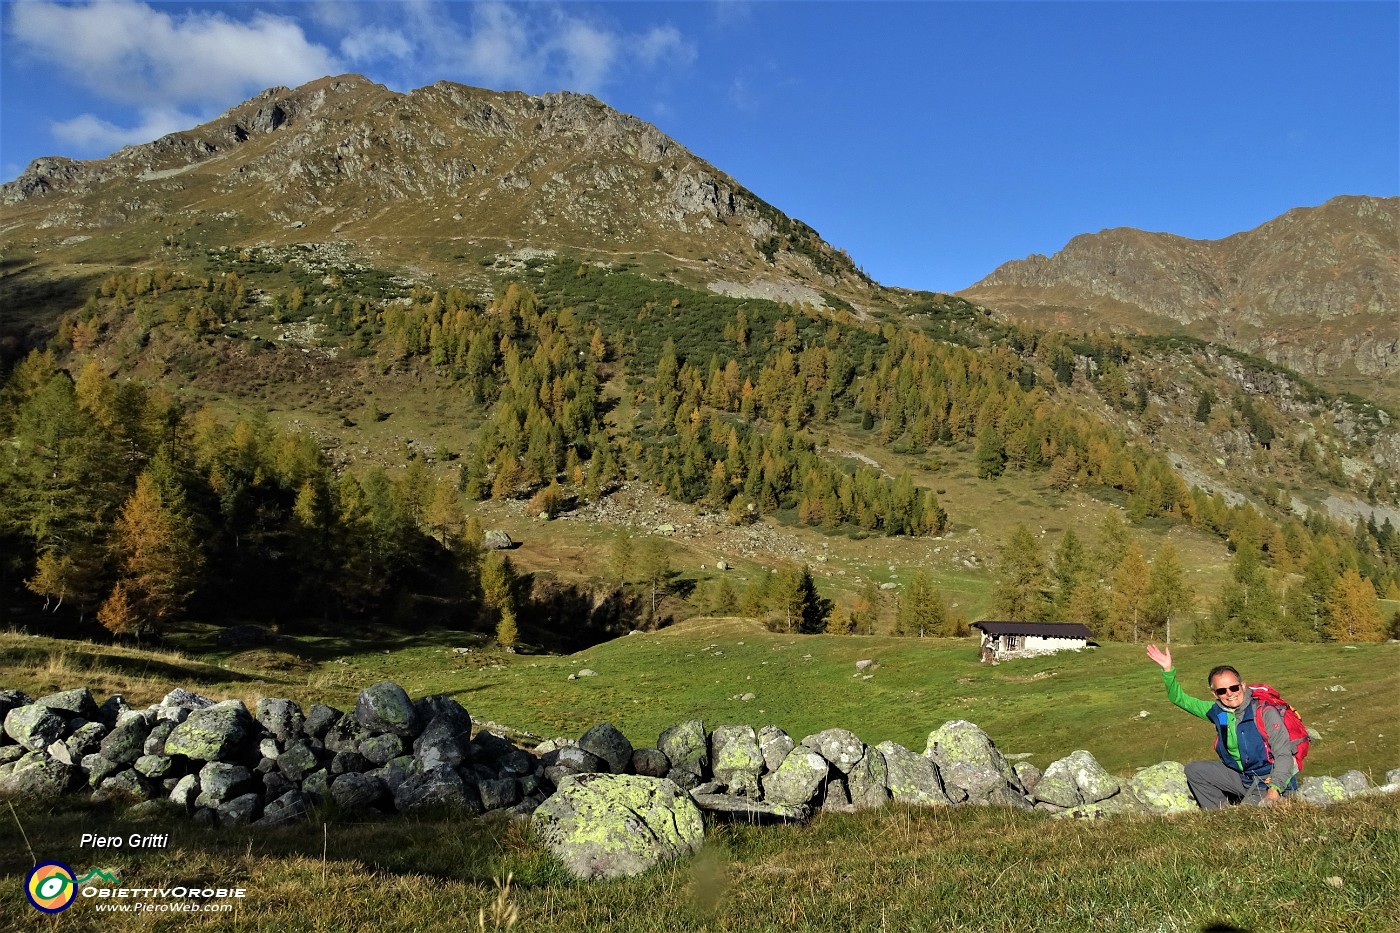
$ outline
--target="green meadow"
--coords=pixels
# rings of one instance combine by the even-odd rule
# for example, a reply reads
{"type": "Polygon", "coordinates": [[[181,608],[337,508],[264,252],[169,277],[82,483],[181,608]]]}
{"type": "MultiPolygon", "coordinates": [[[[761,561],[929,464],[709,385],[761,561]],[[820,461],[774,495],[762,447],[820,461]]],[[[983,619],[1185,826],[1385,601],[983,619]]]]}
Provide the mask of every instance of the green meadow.
{"type": "MultiPolygon", "coordinates": [[[[177,817],[137,824],[101,804],[0,804],[0,929],[163,931],[539,930],[678,931],[824,930],[1391,931],[1400,912],[1400,807],[1394,797],[1371,797],[1320,810],[1309,805],[1084,822],[992,808],[918,809],[894,806],[856,814],[821,814],[805,826],[712,825],[704,852],[621,882],[576,882],[533,840],[525,823],[459,820],[448,814],[346,818],[328,810],[296,828],[207,830],[177,817]],[[244,887],[246,894],[230,913],[104,913],[87,900],[54,917],[41,917],[23,899],[22,882],[33,863],[62,860],[81,873],[101,866],[130,888],[186,883],[244,887]],[[97,851],[77,845],[83,834],[170,833],[167,849],[97,851]]],[[[320,636],[238,653],[211,651],[197,629],[180,633],[187,649],[154,651],[0,633],[0,681],[34,694],[79,685],[149,703],[177,684],[220,698],[279,696],[349,708],[361,686],[392,678],[415,696],[439,691],[456,696],[476,716],[544,736],[576,736],[599,721],[612,721],[637,744],[652,744],[662,728],[689,717],[721,723],[778,724],[797,737],[838,725],[873,743],[889,738],[922,752],[927,733],[950,718],[977,721],[1007,753],[1024,754],[1041,767],[1077,748],[1088,748],[1110,771],[1209,755],[1209,729],[1166,704],[1157,670],[1137,646],[1113,644],[1082,653],[980,667],[973,640],[784,635],[738,619],[701,619],[653,633],[626,636],[571,656],[506,655],[462,633],[364,633],[364,639],[320,636]],[[855,661],[876,662],[860,674],[855,661]]],[[[1400,764],[1400,649],[1395,645],[1261,645],[1176,647],[1178,670],[1190,686],[1222,659],[1279,688],[1322,735],[1307,765],[1314,775],[1360,768],[1376,780],[1400,764]]]]}

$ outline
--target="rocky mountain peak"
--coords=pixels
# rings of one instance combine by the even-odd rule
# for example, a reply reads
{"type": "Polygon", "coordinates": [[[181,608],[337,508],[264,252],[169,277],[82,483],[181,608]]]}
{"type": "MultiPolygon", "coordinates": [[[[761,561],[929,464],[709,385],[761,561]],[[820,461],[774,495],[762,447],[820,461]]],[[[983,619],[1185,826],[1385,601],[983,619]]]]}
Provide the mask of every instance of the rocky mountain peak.
{"type": "Polygon", "coordinates": [[[961,294],[1016,317],[1082,327],[1096,321],[1117,327],[1164,332],[1181,330],[1274,360],[1312,375],[1400,379],[1400,199],[1342,195],[1316,207],[1296,208],[1255,228],[1218,240],[1199,240],[1120,227],[1077,237],[1051,257],[1037,255],[1007,263],[961,294]]]}

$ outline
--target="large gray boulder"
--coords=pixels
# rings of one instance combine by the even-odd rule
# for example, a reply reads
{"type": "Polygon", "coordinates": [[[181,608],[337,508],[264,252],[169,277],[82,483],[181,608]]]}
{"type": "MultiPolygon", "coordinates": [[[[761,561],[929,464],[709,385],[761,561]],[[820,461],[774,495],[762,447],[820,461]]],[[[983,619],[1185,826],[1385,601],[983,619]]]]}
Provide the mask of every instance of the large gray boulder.
{"type": "Polygon", "coordinates": [[[862,756],[850,769],[846,777],[847,788],[851,804],[858,809],[876,808],[884,805],[891,799],[888,783],[888,768],[884,756],[878,749],[864,745],[862,756]]]}
{"type": "Polygon", "coordinates": [[[256,720],[283,746],[303,736],[305,718],[298,704],[286,699],[264,698],[258,701],[256,708],[256,720]]]}
{"type": "Polygon", "coordinates": [[[77,782],[79,773],[77,768],[37,753],[31,753],[18,761],[9,773],[0,778],[0,793],[22,801],[50,800],[66,792],[77,782]]]}
{"type": "Polygon", "coordinates": [[[797,745],[784,760],[777,770],[765,776],[762,781],[763,799],[768,802],[784,805],[799,806],[810,804],[822,789],[831,770],[830,763],[816,751],[804,745],[797,745]]]}
{"type": "Polygon", "coordinates": [[[256,826],[274,826],[292,823],[305,818],[308,812],[308,802],[300,790],[293,788],[272,799],[263,807],[262,816],[255,821],[256,826]]]}
{"type": "Polygon", "coordinates": [[[1353,796],[1363,793],[1373,786],[1365,773],[1359,770],[1352,770],[1343,774],[1339,779],[1349,796],[1353,796]]]}
{"type": "Polygon", "coordinates": [[[674,770],[687,771],[703,779],[706,775],[709,767],[708,748],[704,726],[701,720],[696,719],[681,723],[662,732],[658,740],[657,747],[666,754],[674,770]]]}
{"type": "Polygon", "coordinates": [[[864,755],[864,744],[858,736],[845,729],[833,728],[804,738],[800,744],[815,750],[843,774],[849,773],[851,769],[864,755]]]}
{"type": "Polygon", "coordinates": [[[377,777],[355,772],[348,772],[335,777],[330,787],[331,796],[338,808],[345,812],[352,813],[368,808],[378,803],[386,797],[388,789],[384,782],[377,777]]]}
{"type": "Polygon", "coordinates": [[[1184,765],[1174,761],[1165,761],[1138,771],[1127,783],[1126,792],[1135,798],[1151,812],[1160,814],[1198,810],[1199,806],[1191,793],[1186,779],[1184,765]]]}
{"type": "Polygon", "coordinates": [[[489,550],[509,550],[514,548],[514,543],[508,533],[499,529],[486,530],[483,536],[483,546],[489,550]]]}
{"type": "Polygon", "coordinates": [[[1122,785],[1120,780],[1106,772],[1087,750],[1076,750],[1050,767],[1061,765],[1065,773],[1073,782],[1085,803],[1096,803],[1112,797],[1121,790],[1122,785]]]}
{"type": "Polygon", "coordinates": [[[305,740],[292,742],[276,759],[278,770],[290,781],[298,783],[320,767],[319,758],[305,740]]]}
{"type": "Polygon", "coordinates": [[[31,705],[34,701],[26,694],[21,691],[12,689],[0,689],[0,723],[6,717],[11,710],[21,707],[31,705]]]}
{"type": "Polygon", "coordinates": [[[469,753],[471,722],[469,718],[463,720],[448,714],[434,715],[413,744],[413,753],[423,771],[432,771],[441,767],[456,768],[468,759],[469,753]]]}
{"type": "Polygon", "coordinates": [[[302,728],[308,737],[324,740],[329,729],[344,717],[344,712],[323,704],[313,704],[306,717],[302,728]]]}
{"type": "Polygon", "coordinates": [[[422,731],[422,724],[417,710],[402,687],[389,681],[383,681],[363,690],[359,695],[354,712],[356,721],[368,732],[385,732],[412,739],[422,731]]]}
{"type": "Polygon", "coordinates": [[[577,747],[594,755],[606,762],[609,771],[613,773],[626,773],[630,766],[633,749],[631,742],[613,725],[605,722],[594,726],[582,735],[578,741],[577,747]]]}
{"type": "Polygon", "coordinates": [[[896,802],[930,806],[948,805],[950,801],[934,764],[929,759],[893,742],[885,741],[875,747],[885,760],[887,771],[887,783],[891,798],[896,802]]]}
{"type": "Polygon", "coordinates": [[[152,716],[144,711],[130,711],[120,715],[114,726],[102,740],[99,747],[104,758],[120,764],[130,764],[146,753],[145,745],[152,728],[152,716]]]}
{"type": "Polygon", "coordinates": [[[41,751],[62,737],[66,731],[66,719],[45,706],[36,703],[12,709],[6,714],[4,722],[4,732],[13,740],[31,751],[41,751]]]}
{"type": "Polygon", "coordinates": [[[1343,782],[1336,777],[1328,776],[1312,776],[1303,778],[1299,784],[1298,797],[1314,805],[1325,806],[1345,800],[1349,795],[1343,782]]]}
{"type": "Polygon", "coordinates": [[[669,760],[659,749],[651,748],[638,748],[633,750],[630,771],[639,775],[655,777],[665,777],[671,767],[669,760]]]}
{"type": "Polygon", "coordinates": [[[247,709],[240,701],[230,700],[207,707],[193,710],[185,721],[176,726],[166,741],[164,753],[168,755],[182,755],[196,761],[216,761],[231,759],[243,748],[252,734],[253,720],[247,709]]]}
{"type": "Polygon", "coordinates": [[[797,744],[786,732],[775,725],[767,725],[759,729],[757,737],[767,771],[776,771],[783,761],[797,744]]]}
{"type": "Polygon", "coordinates": [[[697,852],[703,846],[704,826],[701,812],[690,796],[668,779],[595,773],[568,777],[551,797],[534,810],[531,822],[537,836],[577,879],[632,877],[672,858],[697,852]]]}
{"type": "Polygon", "coordinates": [[[204,765],[198,773],[200,792],[195,802],[195,806],[216,808],[238,796],[252,791],[255,785],[254,777],[248,768],[226,762],[212,761],[204,765]]]}
{"type": "Polygon", "coordinates": [[[730,795],[755,798],[759,797],[759,778],[765,767],[764,759],[754,729],[747,725],[722,725],[715,728],[710,736],[711,752],[711,769],[715,779],[726,786],[730,795]]]}
{"type": "Polygon", "coordinates": [[[481,814],[483,807],[475,789],[466,783],[451,767],[441,766],[434,769],[411,775],[394,790],[395,809],[405,813],[420,809],[440,807],[455,807],[471,814],[481,814]]]}
{"type": "Polygon", "coordinates": [[[89,721],[98,719],[98,706],[87,687],[49,694],[34,701],[36,705],[47,707],[67,720],[77,717],[89,721]]]}
{"type": "Polygon", "coordinates": [[[787,805],[724,794],[692,792],[691,797],[701,810],[724,820],[756,823],[781,822],[803,822],[811,816],[812,807],[803,805],[787,805]]]}
{"type": "Polygon", "coordinates": [[[1016,801],[1025,802],[1021,797],[1023,789],[1012,767],[985,732],[973,723],[959,720],[947,722],[929,735],[925,755],[935,763],[950,798],[954,798],[953,788],[966,795],[967,801],[978,804],[1003,804],[1016,805],[1016,801]]]}

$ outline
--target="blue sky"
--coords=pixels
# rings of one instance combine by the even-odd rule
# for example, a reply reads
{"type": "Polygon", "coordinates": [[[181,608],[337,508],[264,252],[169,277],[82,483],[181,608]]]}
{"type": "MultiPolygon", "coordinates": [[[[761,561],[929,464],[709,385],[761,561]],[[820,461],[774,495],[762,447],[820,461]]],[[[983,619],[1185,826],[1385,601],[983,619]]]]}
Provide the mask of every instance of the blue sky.
{"type": "Polygon", "coordinates": [[[209,119],[269,85],[295,85],[331,73],[358,72],[401,92],[442,79],[499,89],[584,91],[648,120],[782,210],[809,223],[883,283],[942,291],[966,287],[1006,260],[1057,251],[1074,235],[1123,225],[1216,239],[1339,194],[1400,194],[1400,3],[1029,2],[820,2],[474,3],[437,0],[183,3],[4,0],[0,69],[0,175],[13,179],[37,155],[91,158],[209,119]]]}

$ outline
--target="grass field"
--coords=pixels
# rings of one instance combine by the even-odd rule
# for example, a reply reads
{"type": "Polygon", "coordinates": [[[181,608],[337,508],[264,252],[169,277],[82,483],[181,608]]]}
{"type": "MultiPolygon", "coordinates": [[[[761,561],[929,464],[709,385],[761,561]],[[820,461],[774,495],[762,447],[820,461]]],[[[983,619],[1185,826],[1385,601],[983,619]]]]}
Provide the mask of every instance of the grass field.
{"type": "MultiPolygon", "coordinates": [[[[887,809],[851,815],[824,814],[802,827],[711,826],[705,851],[626,882],[576,882],[532,840],[524,823],[460,821],[443,815],[350,820],[327,811],[297,828],[209,831],[176,817],[136,825],[101,805],[0,805],[0,930],[369,930],[505,929],[504,911],[515,910],[517,930],[1205,930],[1392,931],[1400,908],[1400,805],[1391,797],[1358,800],[1324,810],[1303,805],[1103,822],[1053,821],[1043,814],[991,809],[887,809]],[[35,861],[62,860],[81,873],[101,866],[130,888],[186,884],[240,886],[248,893],[230,914],[103,914],[85,900],[53,919],[41,917],[22,898],[22,881],[35,861]],[[100,851],[78,846],[83,834],[170,833],[166,849],[100,851]]],[[[1007,753],[1028,753],[1040,767],[1076,748],[1088,748],[1110,771],[1209,755],[1209,728],[1167,705],[1156,669],[1135,645],[1112,645],[1082,654],[979,667],[972,640],[780,635],[743,621],[709,619],[619,639],[569,657],[500,654],[458,633],[396,634],[379,631],[230,654],[141,651],[11,633],[0,635],[0,682],[34,694],[79,685],[149,703],[177,684],[217,697],[282,696],[350,708],[360,687],[391,678],[414,694],[450,692],[477,716],[543,734],[577,735],[599,721],[613,721],[637,744],[651,744],[662,727],[695,715],[715,724],[776,722],[798,737],[833,725],[851,728],[871,744],[888,738],[922,751],[927,732],[951,718],[979,722],[1007,753]],[[875,659],[871,679],[855,675],[854,660],[875,659]],[[598,676],[567,680],[585,666],[598,676]]],[[[1178,669],[1191,687],[1221,658],[1279,687],[1323,735],[1308,763],[1314,775],[1360,768],[1376,779],[1400,764],[1400,646],[1178,646],[1178,669]]]]}

